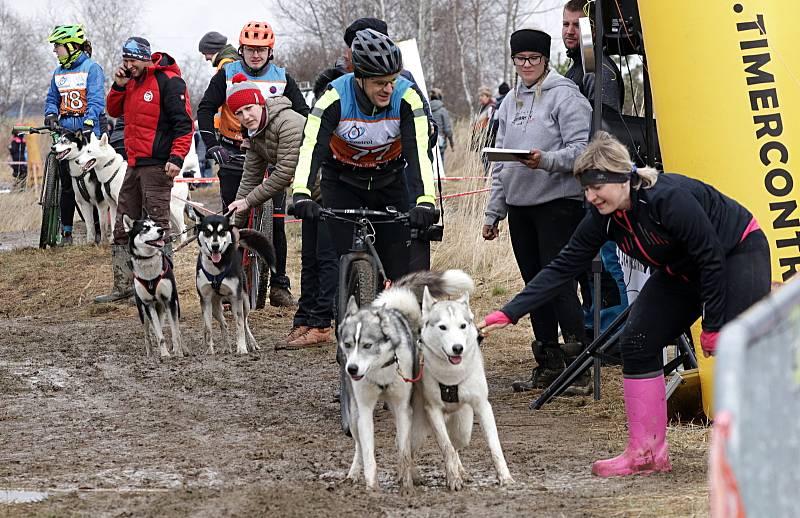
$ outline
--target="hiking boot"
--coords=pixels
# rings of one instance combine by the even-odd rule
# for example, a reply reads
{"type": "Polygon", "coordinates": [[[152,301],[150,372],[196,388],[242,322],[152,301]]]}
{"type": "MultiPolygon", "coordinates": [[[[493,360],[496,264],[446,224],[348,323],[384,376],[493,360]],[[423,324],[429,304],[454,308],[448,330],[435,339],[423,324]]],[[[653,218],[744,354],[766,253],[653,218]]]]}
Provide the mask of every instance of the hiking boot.
{"type": "Polygon", "coordinates": [[[111,249],[112,253],[112,263],[113,285],[111,293],[106,295],[95,297],[94,303],[107,303],[129,298],[133,295],[133,278],[131,268],[129,253],[126,245],[112,245],[111,249]]]}
{"type": "Polygon", "coordinates": [[[297,305],[289,289],[277,286],[273,284],[270,287],[269,297],[270,305],[276,307],[291,307],[297,305]]]}
{"type": "Polygon", "coordinates": [[[290,342],[286,343],[286,349],[290,350],[294,350],[318,347],[331,343],[333,337],[332,328],[319,328],[311,327],[302,335],[290,342]]]}
{"type": "Polygon", "coordinates": [[[517,380],[512,383],[512,390],[515,392],[520,392],[547,388],[563,371],[565,367],[565,363],[564,354],[557,343],[550,343],[544,344],[539,341],[532,342],[532,350],[535,358],[538,364],[533,370],[530,378],[526,380],[517,380]]]}
{"type": "Polygon", "coordinates": [[[63,246],[69,246],[73,245],[73,236],[72,232],[63,232],[61,239],[60,245],[63,246]]]}
{"type": "Polygon", "coordinates": [[[561,395],[566,396],[587,396],[592,394],[593,390],[593,384],[592,369],[590,368],[576,378],[570,386],[566,388],[561,395]]]}
{"type": "MultiPolygon", "coordinates": [[[[562,395],[567,396],[586,396],[592,394],[593,390],[593,370],[590,368],[576,378],[570,386],[566,388],[562,395]]],[[[573,339],[566,342],[563,346],[567,366],[571,365],[584,350],[585,348],[584,344],[573,339]]]]}

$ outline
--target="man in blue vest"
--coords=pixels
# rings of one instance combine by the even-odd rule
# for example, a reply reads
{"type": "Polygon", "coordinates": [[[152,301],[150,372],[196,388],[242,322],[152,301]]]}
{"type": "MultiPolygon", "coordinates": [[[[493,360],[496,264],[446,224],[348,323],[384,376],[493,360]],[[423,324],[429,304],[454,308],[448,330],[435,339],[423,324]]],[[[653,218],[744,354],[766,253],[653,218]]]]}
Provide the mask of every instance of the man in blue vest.
{"type": "MultiPolygon", "coordinates": [[[[44,111],[44,124],[52,128],[57,125],[69,131],[81,130],[94,132],[99,138],[101,131],[100,117],[105,108],[104,87],[104,79],[102,67],[91,59],[84,27],[80,25],[60,25],[55,27],[48,37],[48,42],[54,44],[53,51],[59,61],[59,65],[54,72],[46,99],[44,111]]],[[[59,164],[59,174],[61,183],[60,212],[62,227],[62,244],[68,245],[72,244],[73,221],[75,209],[75,198],[68,164],[62,160],[59,164]]]]}
{"type": "MultiPolygon", "coordinates": [[[[282,68],[272,63],[275,38],[273,30],[267,22],[251,21],[246,24],[240,33],[239,48],[240,60],[227,63],[213,76],[198,107],[197,115],[201,136],[207,148],[206,156],[219,165],[220,192],[224,209],[235,200],[242,176],[245,151],[241,148],[243,139],[240,123],[226,105],[226,93],[235,75],[240,73],[246,76],[247,80],[257,85],[264,97],[285,96],[292,102],[292,109],[304,116],[308,116],[309,109],[301,92],[294,79],[282,68]],[[214,115],[220,111],[218,133],[215,128],[214,115]]],[[[294,301],[289,290],[290,286],[286,270],[287,245],[282,214],[285,195],[281,194],[273,199],[274,212],[282,217],[273,218],[273,241],[276,251],[277,265],[270,283],[270,304],[274,306],[293,306],[294,301]]]]}
{"type": "MultiPolygon", "coordinates": [[[[428,152],[428,118],[424,110],[423,95],[411,81],[399,76],[403,69],[401,52],[390,38],[372,29],[357,31],[351,47],[354,73],[346,74],[331,82],[324,93],[317,101],[306,125],[293,187],[295,214],[302,219],[318,220],[321,206],[311,198],[317,174],[321,174],[322,201],[325,207],[341,209],[363,207],[378,210],[393,206],[402,211],[409,211],[409,223],[412,228],[427,229],[439,219],[434,207],[434,190],[432,164],[428,152]]],[[[401,225],[382,225],[374,243],[389,278],[395,280],[409,271],[409,230],[401,225]]],[[[334,245],[339,255],[347,252],[352,243],[352,226],[328,221],[334,245]]]]}

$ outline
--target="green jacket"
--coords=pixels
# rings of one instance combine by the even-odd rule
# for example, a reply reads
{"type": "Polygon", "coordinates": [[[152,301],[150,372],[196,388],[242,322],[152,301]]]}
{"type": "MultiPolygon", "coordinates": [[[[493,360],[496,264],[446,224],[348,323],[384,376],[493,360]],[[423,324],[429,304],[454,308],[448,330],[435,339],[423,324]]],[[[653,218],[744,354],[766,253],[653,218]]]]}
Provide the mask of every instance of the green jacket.
{"type": "MultiPolygon", "coordinates": [[[[247,150],[242,179],[235,199],[246,199],[249,208],[257,207],[291,186],[297,164],[306,118],[293,110],[290,100],[282,96],[266,98],[266,105],[268,120],[266,127],[254,135],[250,136],[250,148],[247,150]],[[270,165],[275,167],[266,179],[265,173],[270,165]]],[[[235,225],[242,227],[246,224],[247,212],[241,212],[236,214],[235,225]]]]}
{"type": "Polygon", "coordinates": [[[218,70],[225,64],[229,62],[240,60],[241,58],[236,48],[235,48],[230,44],[226,44],[215,56],[212,62],[212,66],[213,66],[218,70]]]}

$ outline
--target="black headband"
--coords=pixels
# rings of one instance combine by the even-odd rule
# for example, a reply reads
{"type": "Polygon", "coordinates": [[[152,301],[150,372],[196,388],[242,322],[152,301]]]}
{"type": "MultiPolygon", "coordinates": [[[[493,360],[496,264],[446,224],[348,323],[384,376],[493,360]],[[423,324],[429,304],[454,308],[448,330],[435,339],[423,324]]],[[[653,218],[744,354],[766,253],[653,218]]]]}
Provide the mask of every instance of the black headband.
{"type": "Polygon", "coordinates": [[[578,178],[582,187],[592,186],[594,185],[610,183],[624,183],[630,180],[633,173],[631,172],[623,172],[592,169],[588,169],[578,174],[578,178]]]}

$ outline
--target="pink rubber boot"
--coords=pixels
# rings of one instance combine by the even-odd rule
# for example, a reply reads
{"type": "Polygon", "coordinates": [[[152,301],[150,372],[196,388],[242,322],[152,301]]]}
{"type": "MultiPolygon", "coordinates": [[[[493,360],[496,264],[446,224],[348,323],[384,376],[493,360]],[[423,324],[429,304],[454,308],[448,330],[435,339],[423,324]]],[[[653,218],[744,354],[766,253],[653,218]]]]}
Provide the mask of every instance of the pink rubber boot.
{"type": "Polygon", "coordinates": [[[667,424],[664,375],[662,374],[657,377],[644,379],[624,379],[624,396],[629,428],[629,440],[625,451],[622,455],[606,460],[596,461],[592,467],[592,473],[602,477],[610,477],[671,471],[666,436],[666,428],[667,424]]]}

